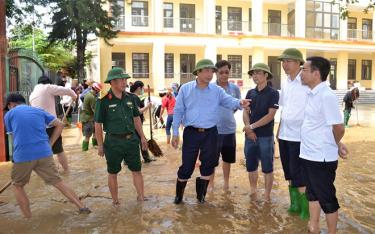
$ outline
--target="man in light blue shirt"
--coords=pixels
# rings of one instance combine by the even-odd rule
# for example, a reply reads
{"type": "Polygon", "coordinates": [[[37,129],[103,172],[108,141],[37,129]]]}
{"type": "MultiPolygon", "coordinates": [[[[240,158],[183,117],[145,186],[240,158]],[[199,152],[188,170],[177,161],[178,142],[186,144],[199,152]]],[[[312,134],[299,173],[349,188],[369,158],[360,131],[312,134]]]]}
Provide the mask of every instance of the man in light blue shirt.
{"type": "MultiPolygon", "coordinates": [[[[222,156],[222,164],[224,180],[224,190],[228,190],[229,186],[229,177],[231,165],[233,163],[235,163],[236,155],[236,124],[234,116],[235,111],[224,107],[220,106],[218,115],[219,119],[217,126],[218,132],[218,136],[217,151],[218,157],[222,156]]],[[[240,99],[241,95],[240,90],[237,85],[230,82],[228,82],[231,66],[229,62],[225,60],[221,60],[215,64],[217,70],[216,74],[217,80],[216,84],[224,89],[226,93],[236,98],[240,99]]],[[[209,185],[209,190],[213,191],[214,187],[214,182],[215,170],[211,177],[209,185]]]]}
{"type": "Polygon", "coordinates": [[[174,113],[172,146],[177,148],[179,141],[179,127],[182,122],[184,126],[182,152],[182,164],[179,169],[177,175],[175,205],[182,202],[184,190],[187,182],[194,170],[195,164],[199,153],[199,159],[201,162],[200,170],[201,176],[196,178],[196,186],[197,198],[200,203],[204,203],[210,176],[218,164],[217,145],[217,139],[218,133],[216,125],[219,123],[219,107],[222,106],[234,110],[249,106],[250,101],[237,99],[225,93],[224,89],[216,85],[210,83],[213,77],[213,73],[217,70],[210,59],[202,59],[196,65],[193,75],[197,76],[197,80],[184,84],[181,88],[177,97],[174,113]]]}

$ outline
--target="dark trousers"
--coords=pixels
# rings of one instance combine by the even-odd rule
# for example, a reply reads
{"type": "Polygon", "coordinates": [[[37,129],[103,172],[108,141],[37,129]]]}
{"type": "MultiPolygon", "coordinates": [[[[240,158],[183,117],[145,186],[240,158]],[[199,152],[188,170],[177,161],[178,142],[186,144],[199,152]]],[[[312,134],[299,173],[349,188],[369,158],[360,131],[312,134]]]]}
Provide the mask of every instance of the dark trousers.
{"type": "Polygon", "coordinates": [[[177,174],[179,178],[185,180],[190,178],[194,170],[196,161],[199,153],[199,159],[201,162],[200,168],[200,172],[202,176],[210,176],[214,172],[214,168],[218,165],[219,158],[217,152],[217,144],[218,132],[216,126],[208,129],[199,129],[189,126],[184,129],[183,135],[182,156],[182,165],[180,166],[177,174]]]}

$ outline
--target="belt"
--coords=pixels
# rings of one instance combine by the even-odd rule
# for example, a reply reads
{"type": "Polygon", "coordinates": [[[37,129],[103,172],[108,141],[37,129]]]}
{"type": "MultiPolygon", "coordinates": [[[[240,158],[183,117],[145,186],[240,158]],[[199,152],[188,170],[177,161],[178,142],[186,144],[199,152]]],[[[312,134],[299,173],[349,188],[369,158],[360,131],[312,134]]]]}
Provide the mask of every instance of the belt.
{"type": "Polygon", "coordinates": [[[211,130],[215,128],[216,128],[216,126],[209,128],[198,128],[191,126],[187,126],[186,128],[194,130],[200,132],[206,132],[211,130]]]}
{"type": "Polygon", "coordinates": [[[107,135],[119,138],[127,139],[128,140],[132,138],[133,134],[134,133],[124,134],[110,133],[106,133],[107,135]]]}

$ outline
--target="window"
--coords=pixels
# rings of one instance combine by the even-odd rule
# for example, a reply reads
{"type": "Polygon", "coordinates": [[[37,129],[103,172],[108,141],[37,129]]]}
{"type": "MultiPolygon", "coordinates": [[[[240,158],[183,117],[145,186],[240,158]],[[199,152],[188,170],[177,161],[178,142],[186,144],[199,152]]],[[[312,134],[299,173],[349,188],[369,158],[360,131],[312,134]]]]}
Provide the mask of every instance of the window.
{"type": "Polygon", "coordinates": [[[132,4],[132,26],[148,26],[148,2],[140,1],[133,1],[132,4]]]}
{"type": "Polygon", "coordinates": [[[252,30],[252,10],[253,9],[249,8],[249,22],[248,20],[249,28],[248,29],[250,33],[252,30]]]}
{"type": "Polygon", "coordinates": [[[165,56],[165,64],[164,62],[165,68],[165,78],[174,78],[174,54],[172,53],[166,53],[165,56]]]}
{"type": "Polygon", "coordinates": [[[356,80],[356,60],[354,59],[349,59],[348,62],[348,80],[356,80]]]}
{"type": "Polygon", "coordinates": [[[370,60],[362,60],[362,70],[361,79],[364,80],[371,80],[372,65],[372,61],[370,60]]]}
{"type": "Polygon", "coordinates": [[[195,5],[193,4],[180,4],[180,32],[195,32],[195,5]]]}
{"type": "Polygon", "coordinates": [[[370,19],[362,19],[362,39],[372,39],[372,20],[370,19]]]}
{"type": "Polygon", "coordinates": [[[125,53],[112,53],[112,67],[115,67],[113,66],[124,68],[122,69],[126,70],[125,63],[125,53]]]}
{"type": "Polygon", "coordinates": [[[132,56],[132,62],[133,78],[149,78],[149,54],[147,53],[133,53],[132,56]]]}
{"type": "Polygon", "coordinates": [[[242,31],[242,9],[239,7],[228,7],[228,30],[231,31],[242,31]]]}
{"type": "Polygon", "coordinates": [[[339,39],[340,15],[339,4],[337,3],[328,2],[315,0],[306,0],[306,38],[333,39],[339,39]]]}
{"type": "Polygon", "coordinates": [[[163,5],[164,11],[163,9],[164,23],[164,27],[167,28],[173,28],[173,3],[164,3],[163,5]]]}
{"type": "Polygon", "coordinates": [[[228,61],[231,65],[232,67],[230,73],[229,78],[242,78],[242,56],[240,55],[228,55],[228,61]]]}
{"type": "Polygon", "coordinates": [[[348,17],[348,36],[346,36],[350,39],[356,39],[357,37],[357,18],[352,17],[348,17]]]}
{"type": "Polygon", "coordinates": [[[125,17],[124,0],[116,0],[113,4],[111,10],[112,8],[112,14],[117,16],[117,19],[116,17],[115,21],[114,25],[116,29],[125,29],[125,17]]]}
{"type": "Polygon", "coordinates": [[[216,28],[216,32],[217,34],[221,34],[222,32],[222,7],[220,6],[216,6],[215,8],[215,12],[216,28]]]}
{"type": "Polygon", "coordinates": [[[293,3],[289,3],[288,6],[287,22],[287,26],[288,36],[293,37],[295,36],[295,4],[293,3]]]}

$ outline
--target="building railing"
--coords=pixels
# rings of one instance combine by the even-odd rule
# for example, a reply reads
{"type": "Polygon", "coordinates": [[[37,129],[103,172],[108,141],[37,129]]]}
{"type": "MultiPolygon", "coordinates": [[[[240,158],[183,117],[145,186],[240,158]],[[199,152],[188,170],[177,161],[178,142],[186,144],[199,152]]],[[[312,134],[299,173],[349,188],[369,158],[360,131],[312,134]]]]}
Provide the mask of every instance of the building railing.
{"type": "Polygon", "coordinates": [[[119,15],[114,23],[114,28],[115,30],[119,30],[121,31],[125,30],[125,15],[120,15],[120,17],[119,15]]]}
{"type": "Polygon", "coordinates": [[[352,29],[348,29],[347,34],[347,39],[350,40],[373,40],[374,36],[373,33],[374,35],[373,31],[368,30],[352,29]]]}
{"type": "Polygon", "coordinates": [[[196,18],[179,18],[167,17],[163,17],[163,21],[162,30],[164,32],[174,32],[172,33],[180,32],[199,33],[201,32],[201,28],[200,19],[196,18]]]}
{"type": "Polygon", "coordinates": [[[340,29],[336,28],[328,29],[324,28],[310,27],[306,27],[306,33],[305,37],[308,38],[324,39],[331,40],[340,40],[340,29]]]}
{"type": "Polygon", "coordinates": [[[228,20],[216,20],[215,25],[215,30],[216,34],[225,34],[223,35],[238,33],[244,34],[248,34],[251,33],[252,29],[252,22],[250,21],[246,21],[228,20]]]}
{"type": "Polygon", "coordinates": [[[265,35],[274,36],[280,36],[291,37],[295,37],[295,25],[291,25],[278,23],[270,23],[266,22],[262,25],[264,25],[263,32],[265,35]]]}

